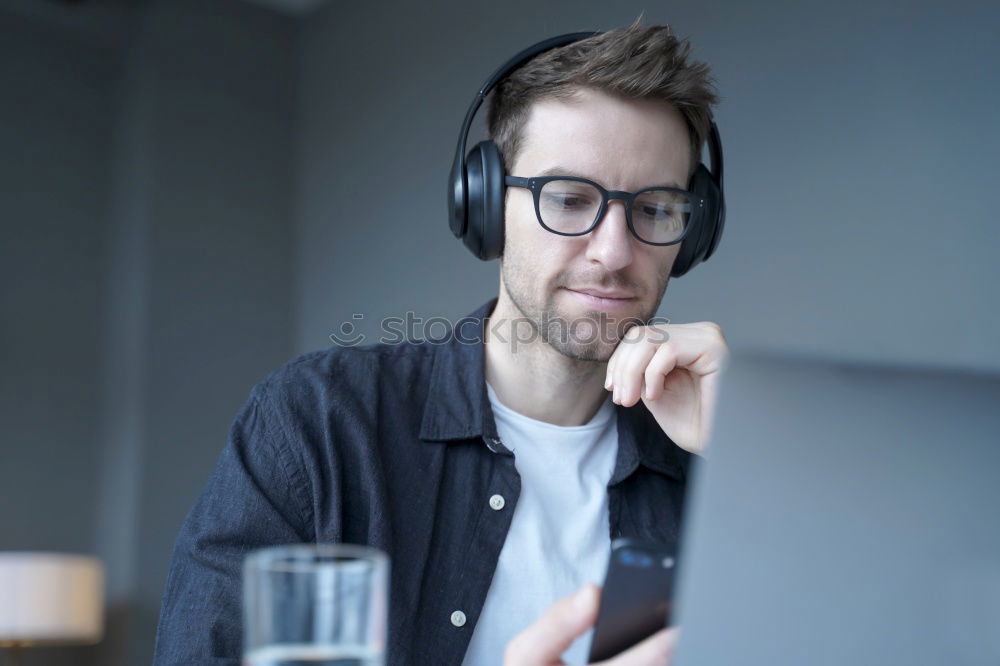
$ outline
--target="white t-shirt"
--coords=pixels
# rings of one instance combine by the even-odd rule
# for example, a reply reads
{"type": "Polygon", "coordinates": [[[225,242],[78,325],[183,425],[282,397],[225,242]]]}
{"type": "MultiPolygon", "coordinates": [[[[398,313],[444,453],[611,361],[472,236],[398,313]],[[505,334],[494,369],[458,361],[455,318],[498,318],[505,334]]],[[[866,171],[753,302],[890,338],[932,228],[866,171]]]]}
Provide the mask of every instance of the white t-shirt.
{"type": "MultiPolygon", "coordinates": [[[[521,490],[484,606],[463,661],[463,666],[501,666],[506,645],[515,635],[539,618],[553,602],[574,592],[587,582],[603,585],[610,549],[607,485],[613,471],[618,445],[614,405],[610,395],[587,425],[564,427],[528,418],[500,403],[491,385],[486,384],[501,442],[514,453],[515,466],[521,477],[521,490]]],[[[562,655],[567,664],[585,664],[593,631],[588,630],[562,655]]]]}

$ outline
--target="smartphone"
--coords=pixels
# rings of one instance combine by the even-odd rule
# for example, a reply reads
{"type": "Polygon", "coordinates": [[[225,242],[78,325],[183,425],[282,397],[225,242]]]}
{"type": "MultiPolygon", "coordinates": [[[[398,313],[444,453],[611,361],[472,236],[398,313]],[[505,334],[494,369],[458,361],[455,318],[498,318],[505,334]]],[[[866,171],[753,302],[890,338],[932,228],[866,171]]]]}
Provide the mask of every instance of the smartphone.
{"type": "Polygon", "coordinates": [[[675,550],[664,545],[635,539],[620,538],[614,540],[594,631],[588,663],[609,659],[667,626],[670,620],[676,561],[675,550]]]}

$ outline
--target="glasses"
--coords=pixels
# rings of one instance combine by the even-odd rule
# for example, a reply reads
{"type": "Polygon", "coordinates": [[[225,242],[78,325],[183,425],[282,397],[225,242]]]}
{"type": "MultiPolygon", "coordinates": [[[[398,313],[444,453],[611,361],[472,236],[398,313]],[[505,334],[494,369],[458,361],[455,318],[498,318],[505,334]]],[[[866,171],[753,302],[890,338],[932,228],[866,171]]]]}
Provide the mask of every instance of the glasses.
{"type": "Polygon", "coordinates": [[[610,199],[621,199],[625,204],[626,218],[629,231],[640,241],[651,245],[664,246],[681,242],[704,207],[704,200],[688,191],[669,187],[649,187],[634,193],[607,190],[597,183],[584,178],[572,176],[553,176],[529,178],[506,176],[505,183],[509,186],[524,188],[532,191],[536,215],[542,227],[553,233],[566,236],[580,236],[590,232],[601,222],[610,199]]]}

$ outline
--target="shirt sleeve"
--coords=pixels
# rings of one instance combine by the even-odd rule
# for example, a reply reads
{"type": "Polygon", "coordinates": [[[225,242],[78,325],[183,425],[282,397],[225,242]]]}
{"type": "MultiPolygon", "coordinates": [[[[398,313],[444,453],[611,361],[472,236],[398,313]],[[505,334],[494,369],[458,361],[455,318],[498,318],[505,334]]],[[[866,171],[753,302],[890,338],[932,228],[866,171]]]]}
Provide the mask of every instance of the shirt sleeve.
{"type": "Polygon", "coordinates": [[[291,443],[285,438],[261,386],[256,387],[233,421],[227,442],[208,483],[185,520],[175,544],[161,608],[153,666],[239,665],[241,657],[242,629],[242,568],[244,556],[253,549],[270,545],[314,541],[308,483],[291,443]]]}

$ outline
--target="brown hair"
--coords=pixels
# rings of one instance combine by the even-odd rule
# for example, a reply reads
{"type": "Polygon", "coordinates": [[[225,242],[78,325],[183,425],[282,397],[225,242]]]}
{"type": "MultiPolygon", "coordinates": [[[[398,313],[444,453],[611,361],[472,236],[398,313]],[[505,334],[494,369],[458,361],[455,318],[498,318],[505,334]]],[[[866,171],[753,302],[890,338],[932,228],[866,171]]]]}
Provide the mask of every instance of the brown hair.
{"type": "Polygon", "coordinates": [[[522,146],[524,129],[532,103],[544,99],[571,99],[579,88],[597,89],[625,99],[651,99],[669,102],[682,114],[686,123],[691,146],[691,174],[700,161],[701,149],[709,131],[712,106],[719,102],[707,64],[688,60],[691,47],[689,41],[675,38],[669,25],[641,26],[642,14],[629,27],[613,29],[568,45],[543,52],[516,70],[502,81],[493,92],[488,114],[487,127],[489,136],[497,145],[509,170],[522,146]]]}

